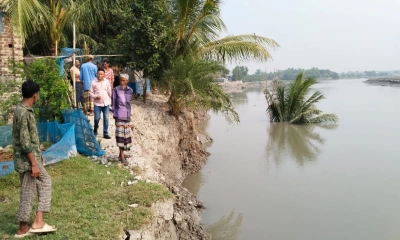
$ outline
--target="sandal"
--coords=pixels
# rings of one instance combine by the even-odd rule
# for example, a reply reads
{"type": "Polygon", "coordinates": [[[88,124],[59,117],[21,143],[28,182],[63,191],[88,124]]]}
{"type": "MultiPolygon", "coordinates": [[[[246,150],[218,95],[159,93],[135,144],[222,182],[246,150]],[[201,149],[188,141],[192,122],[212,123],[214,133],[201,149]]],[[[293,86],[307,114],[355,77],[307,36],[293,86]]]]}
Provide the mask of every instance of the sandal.
{"type": "Polygon", "coordinates": [[[128,166],[129,164],[127,160],[125,159],[123,159],[119,158],[119,160],[124,166],[128,166]]]}

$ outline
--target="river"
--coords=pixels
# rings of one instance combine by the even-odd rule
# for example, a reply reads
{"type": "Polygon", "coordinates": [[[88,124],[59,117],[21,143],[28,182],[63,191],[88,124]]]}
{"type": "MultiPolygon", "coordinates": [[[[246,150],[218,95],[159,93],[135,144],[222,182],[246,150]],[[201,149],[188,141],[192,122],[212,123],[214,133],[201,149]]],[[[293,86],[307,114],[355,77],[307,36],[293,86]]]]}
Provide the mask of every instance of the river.
{"type": "Polygon", "coordinates": [[[212,114],[206,132],[215,140],[206,150],[212,154],[200,173],[189,176],[183,184],[204,203],[206,209],[202,215],[202,223],[215,240],[254,240],[259,239],[280,240],[355,240],[400,239],[400,88],[376,86],[371,86],[364,83],[365,79],[358,80],[342,80],[322,81],[312,88],[324,92],[325,98],[317,107],[327,113],[335,113],[339,118],[339,123],[335,125],[319,126],[315,125],[297,126],[284,123],[270,123],[266,110],[266,102],[262,89],[251,88],[239,93],[231,93],[242,122],[229,125],[221,115],[212,114]]]}

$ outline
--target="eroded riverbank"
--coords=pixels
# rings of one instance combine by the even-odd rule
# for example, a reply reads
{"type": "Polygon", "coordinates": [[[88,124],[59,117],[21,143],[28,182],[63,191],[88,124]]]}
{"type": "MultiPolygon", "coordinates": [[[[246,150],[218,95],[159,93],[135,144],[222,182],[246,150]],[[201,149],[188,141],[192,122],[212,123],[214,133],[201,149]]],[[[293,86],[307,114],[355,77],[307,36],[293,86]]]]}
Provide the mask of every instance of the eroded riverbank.
{"type": "MultiPolygon", "coordinates": [[[[135,126],[133,133],[133,146],[128,153],[133,156],[129,160],[129,168],[141,169],[139,175],[142,180],[157,182],[166,186],[174,195],[174,199],[156,203],[153,207],[154,216],[151,222],[138,230],[128,230],[122,233],[120,237],[122,239],[211,239],[200,224],[200,213],[204,205],[195,198],[197,197],[181,186],[182,182],[187,175],[199,171],[205,163],[208,155],[201,145],[212,140],[196,128],[201,122],[208,119],[208,115],[204,112],[186,112],[177,118],[168,115],[168,107],[166,103],[166,97],[161,95],[149,95],[146,105],[141,101],[134,101],[132,107],[132,121],[135,126]]],[[[118,150],[113,140],[100,139],[102,148],[106,150],[106,156],[113,157],[118,156],[118,150]]],[[[114,133],[115,129],[114,122],[110,115],[109,133],[114,133]]]]}

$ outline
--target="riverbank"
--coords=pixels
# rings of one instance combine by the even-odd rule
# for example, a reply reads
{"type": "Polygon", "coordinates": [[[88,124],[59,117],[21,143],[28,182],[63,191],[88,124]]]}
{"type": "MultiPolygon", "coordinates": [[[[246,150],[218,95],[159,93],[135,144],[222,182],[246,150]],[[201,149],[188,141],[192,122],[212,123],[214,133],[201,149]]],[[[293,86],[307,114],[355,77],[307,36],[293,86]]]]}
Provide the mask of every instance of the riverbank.
{"type": "Polygon", "coordinates": [[[264,89],[266,85],[266,81],[249,82],[235,81],[230,81],[232,82],[227,82],[219,83],[222,87],[224,91],[224,92],[229,93],[236,92],[240,92],[247,88],[252,87],[258,87],[264,89]]]}
{"type": "Polygon", "coordinates": [[[382,78],[374,78],[366,80],[365,83],[372,85],[387,86],[400,87],[400,77],[386,77],[382,78]]]}
{"type": "MultiPolygon", "coordinates": [[[[58,232],[44,237],[46,239],[56,239],[65,237],[74,239],[82,235],[85,239],[97,236],[101,239],[149,239],[169,239],[173,240],[184,239],[211,239],[200,224],[200,214],[204,206],[195,196],[182,186],[182,182],[187,175],[199,171],[205,163],[209,154],[203,150],[203,144],[212,140],[200,131],[198,126],[209,118],[206,112],[195,112],[187,111],[175,118],[168,113],[167,97],[160,95],[149,94],[146,105],[140,100],[133,100],[131,120],[134,125],[132,140],[132,148],[125,153],[133,157],[127,158],[129,166],[125,167],[118,163],[118,149],[115,143],[115,124],[111,113],[109,121],[109,133],[113,139],[105,139],[99,134],[98,140],[105,153],[102,157],[87,157],[80,156],[46,167],[54,181],[52,207],[52,212],[47,219],[58,227],[58,232]],[[167,195],[159,188],[160,184],[166,187],[167,195]],[[136,218],[127,217],[136,212],[141,211],[136,218]],[[77,213],[72,219],[69,213],[77,213]],[[74,224],[77,215],[80,221],[74,224]]],[[[14,214],[18,206],[18,195],[19,181],[16,173],[1,179],[8,190],[0,195],[0,204],[4,218],[0,230],[0,237],[12,235],[16,230],[17,223],[14,214]],[[5,219],[15,219],[8,223],[5,219]]],[[[102,133],[103,122],[101,119],[99,132],[102,133]]],[[[88,119],[93,124],[93,116],[88,119]]]]}
{"type": "MultiPolygon", "coordinates": [[[[128,160],[130,169],[140,169],[139,178],[163,184],[167,187],[174,196],[174,201],[160,202],[154,206],[153,220],[138,230],[127,230],[131,240],[137,239],[211,239],[200,224],[200,214],[204,205],[191,193],[181,185],[187,175],[200,171],[206,161],[209,154],[204,150],[202,145],[213,140],[201,132],[197,126],[208,119],[207,112],[193,112],[187,111],[176,118],[168,113],[167,99],[164,95],[150,94],[145,105],[141,100],[134,100],[132,106],[132,122],[135,126],[133,133],[133,142],[131,150],[126,153],[133,156],[128,160]]],[[[116,158],[119,154],[113,138],[109,140],[99,137],[100,143],[106,154],[104,158],[116,158]]],[[[114,121],[110,115],[109,134],[113,135],[115,131],[114,121]]],[[[127,239],[128,235],[122,231],[120,239],[127,239]]],[[[89,117],[89,121],[93,122],[93,117],[89,117]]],[[[99,132],[103,132],[100,127],[99,132]]]]}

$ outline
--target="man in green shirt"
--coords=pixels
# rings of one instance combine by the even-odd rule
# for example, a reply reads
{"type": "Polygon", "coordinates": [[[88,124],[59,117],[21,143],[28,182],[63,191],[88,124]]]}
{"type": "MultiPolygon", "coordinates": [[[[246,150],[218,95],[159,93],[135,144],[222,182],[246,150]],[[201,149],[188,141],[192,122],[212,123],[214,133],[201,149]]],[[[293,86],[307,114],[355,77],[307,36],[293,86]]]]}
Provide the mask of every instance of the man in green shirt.
{"type": "Polygon", "coordinates": [[[39,139],[34,112],[32,106],[39,100],[39,86],[31,80],[27,80],[22,85],[22,93],[23,99],[20,105],[17,106],[14,112],[12,137],[13,136],[14,161],[15,169],[20,175],[21,187],[19,213],[18,211],[19,228],[15,237],[20,238],[31,235],[35,233],[50,232],[56,231],[55,227],[50,226],[43,221],[43,212],[49,212],[51,203],[51,179],[44,167],[44,161],[39,146],[39,139]],[[28,224],[30,217],[33,203],[36,194],[38,197],[38,205],[35,218],[30,229],[28,224]]]}

